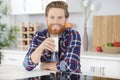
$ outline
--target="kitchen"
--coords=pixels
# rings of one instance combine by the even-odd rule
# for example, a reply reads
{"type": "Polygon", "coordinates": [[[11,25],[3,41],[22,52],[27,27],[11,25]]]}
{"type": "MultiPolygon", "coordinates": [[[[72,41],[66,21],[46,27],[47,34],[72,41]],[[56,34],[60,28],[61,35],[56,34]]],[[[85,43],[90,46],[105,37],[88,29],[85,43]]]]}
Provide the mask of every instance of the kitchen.
{"type": "MultiPolygon", "coordinates": [[[[91,70],[91,66],[92,68],[97,67],[99,71],[100,68],[101,70],[101,67],[107,67],[109,68],[105,71],[104,75],[111,76],[114,74],[116,74],[112,77],[116,76],[120,76],[120,68],[119,70],[120,65],[119,61],[120,59],[120,55],[118,54],[99,54],[99,52],[92,52],[92,45],[93,25],[94,27],[93,20],[94,16],[99,15],[97,16],[106,15],[118,15],[120,14],[119,7],[120,7],[119,5],[120,1],[118,0],[103,0],[105,1],[97,0],[91,0],[91,4],[92,3],[94,4],[96,8],[91,14],[88,20],[87,27],[89,43],[88,51],[86,52],[83,51],[83,47],[81,47],[82,49],[81,54],[81,66],[82,64],[85,66],[86,65],[88,66],[86,60],[88,60],[88,57],[91,61],[89,69],[88,67],[82,67],[83,68],[83,72],[87,72],[91,70]],[[104,62],[106,63],[101,64],[101,65],[99,68],[99,65],[97,63],[101,62],[101,60],[108,60],[104,62]],[[110,67],[109,67],[105,65],[107,63],[112,62],[109,64],[110,66],[115,64],[117,67],[114,66],[110,67]],[[110,68],[114,68],[113,70],[109,71],[110,68]],[[96,59],[97,58],[100,60],[96,61],[96,59]],[[84,63],[82,62],[82,59],[84,62],[84,63]],[[95,63],[91,63],[92,61],[95,63]],[[94,60],[95,58],[95,62],[94,60]],[[86,64],[84,64],[85,63],[86,62],[86,64]],[[96,55],[97,54],[99,55],[96,55]],[[92,64],[94,65],[91,65],[92,64]],[[109,73],[111,74],[108,74],[109,73]]],[[[37,12],[39,8],[37,6],[36,13],[33,13],[33,11],[30,11],[31,7],[33,8],[34,7],[29,4],[31,3],[35,4],[37,3],[38,5],[38,2],[34,2],[33,0],[29,1],[27,0],[9,0],[12,1],[16,3],[14,3],[13,7],[18,9],[14,9],[10,16],[9,15],[9,19],[10,19],[8,23],[11,25],[15,25],[20,26],[20,25],[23,21],[26,25],[29,22],[33,23],[37,22],[39,25],[39,29],[42,30],[47,27],[46,26],[44,15],[44,12],[37,12]],[[28,8],[29,11],[27,12],[24,11],[23,6],[21,8],[20,4],[23,2],[21,1],[28,1],[28,7],[26,9],[28,8]],[[22,11],[16,11],[20,9],[22,11]],[[14,7],[14,6],[18,6],[16,7],[14,7]]],[[[67,1],[71,3],[68,3],[71,5],[73,9],[71,9],[70,16],[68,21],[73,23],[73,27],[71,27],[79,32],[80,32],[81,38],[82,41],[83,39],[84,27],[83,29],[84,23],[84,14],[83,9],[81,5],[82,4],[82,0],[81,1],[79,0],[76,1],[72,0],[67,1]]],[[[15,46],[16,47],[19,48],[18,45],[20,45],[16,40],[16,45],[15,45],[11,48],[9,48],[14,50],[8,50],[10,49],[4,50],[2,51],[6,53],[5,56],[6,54],[8,58],[7,62],[6,60],[5,62],[3,58],[3,64],[12,64],[17,66],[14,61],[13,53],[15,57],[21,55],[21,57],[25,56],[26,52],[27,51],[16,50],[15,46]],[[14,49],[15,47],[15,51],[14,49]],[[12,59],[11,57],[12,55],[12,59]]],[[[21,58],[19,59],[17,58],[18,61],[16,62],[22,66],[21,58]]],[[[98,75],[100,73],[96,71],[95,73],[98,75]]],[[[7,0],[6,0],[7,2],[12,3],[7,0]]],[[[45,0],[41,0],[44,2],[45,0]]],[[[25,3],[24,6],[26,6],[25,3]]],[[[0,73],[1,75],[2,73],[2,72],[0,73]]],[[[30,76],[31,75],[27,76],[30,77],[30,76]]],[[[37,1],[39,0],[35,0],[37,1]]],[[[49,1],[47,0],[45,1],[49,1]]],[[[2,64],[1,66],[3,66],[2,64]]],[[[20,74],[22,74],[21,72],[20,74]]]]}

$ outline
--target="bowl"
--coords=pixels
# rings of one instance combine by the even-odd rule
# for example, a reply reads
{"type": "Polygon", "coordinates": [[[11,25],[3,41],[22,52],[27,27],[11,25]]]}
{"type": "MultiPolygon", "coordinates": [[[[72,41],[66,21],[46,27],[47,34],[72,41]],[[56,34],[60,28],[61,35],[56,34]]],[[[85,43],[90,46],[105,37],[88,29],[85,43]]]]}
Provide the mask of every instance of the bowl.
{"type": "Polygon", "coordinates": [[[103,52],[112,53],[120,53],[120,47],[102,47],[103,52]]]}

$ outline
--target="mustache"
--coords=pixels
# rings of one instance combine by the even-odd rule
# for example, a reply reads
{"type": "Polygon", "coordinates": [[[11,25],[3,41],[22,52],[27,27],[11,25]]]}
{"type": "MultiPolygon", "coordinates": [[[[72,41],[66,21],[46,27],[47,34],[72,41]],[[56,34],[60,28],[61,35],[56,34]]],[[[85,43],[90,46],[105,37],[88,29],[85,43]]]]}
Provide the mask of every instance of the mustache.
{"type": "Polygon", "coordinates": [[[55,25],[60,26],[64,26],[60,24],[50,24],[49,26],[51,27],[55,25]]]}
{"type": "Polygon", "coordinates": [[[65,26],[60,24],[52,24],[48,26],[48,29],[51,34],[60,34],[65,30],[65,26]],[[56,27],[56,28],[55,29],[55,27],[56,27]]]}

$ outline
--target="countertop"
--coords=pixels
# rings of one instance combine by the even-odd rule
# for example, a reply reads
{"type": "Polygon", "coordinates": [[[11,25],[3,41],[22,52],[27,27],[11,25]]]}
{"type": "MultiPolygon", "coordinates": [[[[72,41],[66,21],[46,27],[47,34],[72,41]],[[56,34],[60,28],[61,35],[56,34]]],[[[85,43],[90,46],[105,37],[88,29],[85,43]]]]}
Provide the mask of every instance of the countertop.
{"type": "MultiPolygon", "coordinates": [[[[0,65],[0,80],[13,80],[25,78],[32,77],[40,76],[45,75],[49,75],[51,73],[56,73],[54,71],[46,70],[41,70],[37,67],[31,71],[24,70],[26,69],[22,66],[8,65],[0,65]]],[[[108,78],[120,79],[120,76],[104,76],[95,74],[87,73],[72,73],[74,74],[81,75],[92,76],[90,77],[94,76],[108,78]]]]}
{"type": "Polygon", "coordinates": [[[38,76],[51,74],[49,73],[54,71],[46,70],[40,70],[38,67],[31,71],[24,70],[26,69],[21,65],[18,66],[14,65],[0,65],[0,80],[13,80],[22,78],[33,77],[38,76]]]}
{"type": "MultiPolygon", "coordinates": [[[[18,65],[11,65],[7,64],[3,64],[1,65],[0,66],[0,80],[6,79],[7,80],[11,79],[11,80],[23,78],[38,76],[50,74],[48,73],[52,72],[54,71],[46,70],[41,70],[37,67],[39,67],[38,65],[34,70],[30,71],[25,70],[25,69],[22,64],[18,65]]],[[[111,60],[115,60],[116,62],[116,59],[119,63],[120,59],[120,55],[119,53],[117,54],[115,53],[111,54],[105,53],[101,52],[103,53],[97,52],[92,52],[88,51],[90,52],[81,52],[81,59],[84,58],[82,59],[89,58],[94,59],[92,58],[97,59],[102,59],[111,60]]],[[[17,50],[2,50],[3,55],[4,54],[9,54],[7,53],[12,54],[17,54],[26,55],[27,51],[17,50]]],[[[118,76],[114,76],[112,77],[114,78],[119,78],[120,80],[120,77],[118,76]]],[[[96,75],[94,74],[85,73],[83,74],[92,75],[96,75]]],[[[107,77],[111,77],[113,76],[106,76],[107,77]]],[[[98,74],[97,76],[99,76],[98,74]]]]}
{"type": "Polygon", "coordinates": [[[87,51],[85,52],[81,52],[81,58],[90,58],[94,59],[92,58],[97,59],[102,59],[111,60],[115,60],[120,61],[120,53],[112,53],[98,52],[87,51]]]}
{"type": "MultiPolygon", "coordinates": [[[[120,61],[120,53],[110,53],[100,52],[86,51],[81,51],[81,56],[79,57],[84,58],[88,58],[101,59],[113,60],[117,60],[120,61]]],[[[14,54],[12,53],[19,54],[26,55],[27,51],[19,50],[2,50],[3,53],[11,53],[14,54]]]]}

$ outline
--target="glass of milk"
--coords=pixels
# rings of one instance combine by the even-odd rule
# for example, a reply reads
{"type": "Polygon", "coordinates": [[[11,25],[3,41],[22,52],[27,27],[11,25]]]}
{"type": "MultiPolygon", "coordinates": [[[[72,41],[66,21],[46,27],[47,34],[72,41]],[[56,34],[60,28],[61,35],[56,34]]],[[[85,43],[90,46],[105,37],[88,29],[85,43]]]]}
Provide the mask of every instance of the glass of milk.
{"type": "Polygon", "coordinates": [[[59,45],[58,38],[59,37],[52,37],[54,41],[55,47],[54,51],[57,52],[58,52],[58,45],[59,47],[58,43],[59,45]]]}
{"type": "Polygon", "coordinates": [[[54,61],[58,61],[58,57],[59,45],[59,40],[58,36],[55,36],[51,38],[54,40],[55,48],[51,57],[51,61],[54,62],[54,61]]]}

